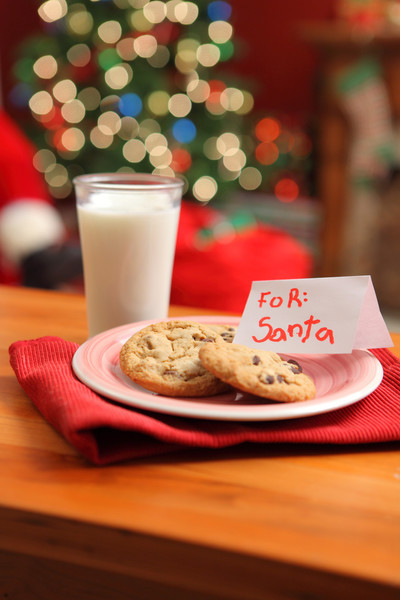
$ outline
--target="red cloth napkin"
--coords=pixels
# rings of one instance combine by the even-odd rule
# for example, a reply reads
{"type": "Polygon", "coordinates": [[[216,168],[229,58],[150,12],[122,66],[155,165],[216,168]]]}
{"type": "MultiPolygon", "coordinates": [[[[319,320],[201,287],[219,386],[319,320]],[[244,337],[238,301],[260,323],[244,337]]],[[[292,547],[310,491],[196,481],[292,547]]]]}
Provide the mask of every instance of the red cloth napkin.
{"type": "Polygon", "coordinates": [[[95,464],[107,464],[132,458],[170,452],[185,447],[221,448],[246,442],[267,443],[279,442],[289,443],[354,444],[400,440],[400,362],[389,350],[381,349],[372,351],[382,364],[384,371],[383,381],[377,389],[366,398],[350,406],[325,414],[304,418],[267,422],[234,422],[184,418],[142,411],[119,405],[103,398],[81,383],[74,374],[70,361],[79,345],[56,337],[43,337],[35,340],[19,341],[10,345],[10,361],[20,384],[47,421],[57,430],[83,455],[95,464]]]}

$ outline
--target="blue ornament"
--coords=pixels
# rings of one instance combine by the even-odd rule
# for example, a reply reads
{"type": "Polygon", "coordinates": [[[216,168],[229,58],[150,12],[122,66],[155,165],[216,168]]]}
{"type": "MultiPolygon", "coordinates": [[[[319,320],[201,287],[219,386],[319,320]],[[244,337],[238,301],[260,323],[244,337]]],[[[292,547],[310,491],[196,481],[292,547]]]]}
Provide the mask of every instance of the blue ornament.
{"type": "Polygon", "coordinates": [[[178,142],[183,143],[189,143],[196,137],[197,131],[196,127],[191,120],[186,118],[182,118],[177,120],[174,124],[172,130],[173,135],[178,142]]]}
{"type": "Polygon", "coordinates": [[[118,106],[120,113],[126,116],[136,117],[142,110],[143,106],[143,103],[141,99],[137,94],[133,93],[128,93],[123,95],[122,95],[119,101],[118,106]]]}
{"type": "Polygon", "coordinates": [[[211,21],[216,21],[223,20],[227,21],[230,17],[232,12],[232,7],[228,2],[221,0],[215,0],[208,5],[207,10],[208,16],[211,21]]]}

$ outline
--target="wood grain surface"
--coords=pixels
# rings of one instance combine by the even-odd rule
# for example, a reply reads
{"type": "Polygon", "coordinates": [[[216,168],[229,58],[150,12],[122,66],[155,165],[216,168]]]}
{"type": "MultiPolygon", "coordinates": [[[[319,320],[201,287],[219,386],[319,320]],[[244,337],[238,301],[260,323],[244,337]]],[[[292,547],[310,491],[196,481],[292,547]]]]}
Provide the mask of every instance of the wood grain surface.
{"type": "MultiPolygon", "coordinates": [[[[222,450],[183,450],[172,455],[142,459],[105,467],[93,467],[44,421],[18,384],[8,361],[8,346],[14,341],[54,334],[81,344],[87,337],[84,297],[66,293],[0,287],[0,597],[15,600],[85,599],[190,600],[240,599],[245,600],[379,599],[400,599],[400,456],[398,443],[362,446],[248,445],[222,450]]],[[[213,314],[199,309],[171,307],[171,316],[213,314]]],[[[393,335],[395,353],[400,357],[400,335],[393,335]]]]}

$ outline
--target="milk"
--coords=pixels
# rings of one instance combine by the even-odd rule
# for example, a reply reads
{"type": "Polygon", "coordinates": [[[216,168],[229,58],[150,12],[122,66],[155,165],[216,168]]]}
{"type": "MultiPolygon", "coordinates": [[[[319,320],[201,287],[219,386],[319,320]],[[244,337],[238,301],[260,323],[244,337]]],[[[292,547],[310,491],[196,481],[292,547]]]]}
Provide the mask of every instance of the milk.
{"type": "Polygon", "coordinates": [[[166,201],[161,195],[158,202],[153,192],[148,194],[142,193],[130,204],[125,197],[121,198],[103,192],[98,194],[98,198],[91,198],[91,203],[77,205],[79,227],[83,261],[85,287],[89,332],[90,336],[111,328],[128,323],[151,319],[162,319],[167,317],[169,304],[172,271],[180,206],[177,202],[166,201]]]}

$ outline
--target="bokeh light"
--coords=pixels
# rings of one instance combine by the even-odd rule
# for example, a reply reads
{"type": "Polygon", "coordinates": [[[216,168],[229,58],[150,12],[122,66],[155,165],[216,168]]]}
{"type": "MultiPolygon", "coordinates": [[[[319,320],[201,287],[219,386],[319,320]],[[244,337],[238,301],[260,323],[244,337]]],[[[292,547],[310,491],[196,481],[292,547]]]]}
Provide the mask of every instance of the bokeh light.
{"type": "Polygon", "coordinates": [[[55,153],[48,149],[41,149],[36,152],[33,158],[33,164],[36,170],[42,173],[46,172],[47,170],[55,164],[56,158],[55,153]]]}
{"type": "Polygon", "coordinates": [[[134,10],[130,15],[129,21],[131,26],[133,30],[137,30],[139,32],[145,32],[150,30],[154,26],[147,18],[142,10],[134,10]]]}
{"type": "Polygon", "coordinates": [[[225,167],[230,171],[239,173],[246,163],[246,155],[241,149],[237,148],[237,149],[230,153],[225,155],[222,160],[225,167]]]}
{"type": "Polygon", "coordinates": [[[136,58],[137,54],[134,48],[134,37],[127,37],[120,40],[116,45],[116,51],[121,58],[126,61],[131,61],[136,58]]]}
{"type": "Polygon", "coordinates": [[[220,99],[221,106],[228,111],[233,111],[237,112],[242,106],[244,102],[244,96],[242,91],[233,87],[229,87],[231,88],[227,88],[221,92],[220,99]]]}
{"type": "Polygon", "coordinates": [[[198,79],[193,79],[188,83],[187,88],[187,94],[191,101],[195,103],[201,103],[206,101],[210,94],[210,86],[208,82],[204,80],[198,79]]]}
{"type": "Polygon", "coordinates": [[[120,117],[116,112],[112,111],[106,111],[99,116],[97,123],[99,130],[103,133],[107,135],[115,135],[120,129],[121,125],[121,121],[120,117]]]}
{"type": "Polygon", "coordinates": [[[154,115],[161,116],[168,114],[168,106],[170,98],[169,93],[163,90],[158,90],[151,93],[147,99],[147,104],[149,109],[154,115]]]}
{"type": "Polygon", "coordinates": [[[196,199],[202,202],[207,202],[211,200],[217,193],[218,187],[217,183],[215,179],[209,176],[203,176],[196,180],[193,186],[193,194],[196,199]]]}
{"type": "Polygon", "coordinates": [[[239,177],[239,182],[242,188],[248,191],[255,190],[261,185],[262,181],[262,176],[260,172],[257,168],[253,167],[245,167],[241,173],[239,177]]]}
{"type": "Polygon", "coordinates": [[[78,94],[77,98],[82,102],[87,110],[91,111],[96,110],[99,106],[101,101],[101,97],[100,93],[97,88],[93,87],[86,87],[81,90],[78,94]]]}
{"type": "Polygon", "coordinates": [[[199,46],[196,53],[196,57],[198,61],[202,66],[207,67],[214,67],[218,62],[220,58],[220,51],[218,47],[214,44],[203,44],[199,46]]]}
{"type": "Polygon", "coordinates": [[[139,163],[145,158],[146,154],[146,149],[144,144],[141,140],[135,139],[131,139],[126,142],[123,147],[123,155],[125,159],[132,163],[139,163]]]}
{"type": "Polygon", "coordinates": [[[211,40],[217,44],[222,44],[226,42],[231,38],[233,33],[233,29],[231,24],[225,21],[218,20],[210,23],[208,30],[208,33],[211,40]]]}
{"type": "Polygon", "coordinates": [[[90,49],[88,45],[84,43],[75,44],[75,45],[68,49],[66,54],[67,58],[71,64],[77,67],[84,67],[90,62],[91,58],[91,53],[90,49]]]}
{"type": "Polygon", "coordinates": [[[172,129],[173,135],[178,142],[185,143],[190,143],[196,137],[197,131],[195,124],[190,119],[184,118],[182,119],[178,119],[174,124],[172,129]]]}
{"type": "Polygon", "coordinates": [[[145,141],[145,146],[147,151],[150,152],[154,150],[155,148],[160,147],[166,148],[168,144],[166,137],[162,134],[158,132],[155,132],[148,135],[145,141]]]}
{"type": "Polygon", "coordinates": [[[239,115],[244,115],[249,113],[253,110],[254,104],[254,98],[252,94],[246,90],[242,90],[243,96],[243,103],[241,107],[234,112],[239,115]]]}
{"type": "Polygon", "coordinates": [[[102,69],[106,70],[112,67],[121,63],[121,59],[118,53],[115,48],[106,48],[99,53],[97,59],[99,64],[102,69]]]}
{"type": "Polygon", "coordinates": [[[94,23],[92,15],[88,12],[83,4],[77,3],[73,4],[69,7],[69,11],[66,16],[66,20],[67,28],[72,35],[86,37],[90,33],[93,28],[94,23]]]}
{"type": "Polygon", "coordinates": [[[227,2],[221,0],[217,0],[210,3],[207,8],[207,12],[210,20],[215,21],[223,20],[227,21],[231,17],[232,9],[231,5],[227,2]]]}
{"type": "Polygon", "coordinates": [[[127,93],[122,95],[119,101],[118,106],[120,113],[125,116],[129,116],[134,117],[138,116],[141,112],[143,108],[143,104],[142,100],[138,94],[134,93],[127,93]]]}
{"type": "Polygon", "coordinates": [[[146,58],[148,62],[152,67],[160,69],[166,66],[170,59],[170,53],[167,47],[162,45],[158,45],[156,49],[155,53],[146,58]]]}
{"type": "Polygon", "coordinates": [[[174,10],[174,14],[175,20],[183,25],[189,25],[193,23],[197,19],[199,12],[198,6],[194,2],[186,1],[181,1],[176,4],[174,10]]]}
{"type": "Polygon", "coordinates": [[[187,95],[182,93],[172,95],[168,103],[168,108],[171,114],[176,117],[184,117],[188,115],[191,110],[192,104],[190,99],[187,95]]]}
{"type": "Polygon", "coordinates": [[[68,6],[66,0],[46,0],[38,9],[38,13],[40,17],[43,21],[47,23],[51,23],[58,20],[62,18],[66,15],[68,10],[68,6]]]}
{"type": "Polygon", "coordinates": [[[196,69],[198,64],[197,51],[199,47],[199,41],[189,38],[179,41],[177,46],[177,50],[175,58],[175,65],[178,70],[184,74],[192,72],[196,69]]]}
{"type": "Polygon", "coordinates": [[[158,121],[154,119],[148,118],[140,122],[138,135],[144,140],[153,133],[160,133],[161,127],[158,121]]]}
{"type": "Polygon", "coordinates": [[[257,146],[255,151],[255,155],[258,161],[263,165],[270,165],[274,164],[277,160],[279,156],[279,150],[277,146],[274,142],[263,142],[257,146]]]}
{"type": "Polygon", "coordinates": [[[77,92],[77,88],[75,84],[72,80],[68,79],[64,79],[56,83],[53,88],[52,91],[54,98],[61,103],[65,103],[72,100],[76,97],[77,92]]]}
{"type": "Polygon", "coordinates": [[[58,65],[56,59],[51,55],[45,55],[36,60],[33,66],[33,70],[37,76],[43,79],[49,79],[53,78],[56,74],[58,69],[58,65]]]}
{"type": "Polygon", "coordinates": [[[162,169],[168,167],[172,160],[172,155],[171,151],[167,147],[160,145],[161,146],[156,146],[150,151],[149,156],[149,160],[151,164],[155,167],[162,169]]]}
{"type": "Polygon", "coordinates": [[[45,174],[45,178],[49,185],[53,187],[60,187],[66,184],[68,180],[68,173],[66,169],[63,165],[58,164],[54,164],[52,167],[47,170],[45,174]]]}
{"type": "Polygon", "coordinates": [[[177,148],[172,151],[172,160],[170,165],[174,172],[179,173],[183,173],[187,171],[191,167],[192,163],[192,159],[190,153],[186,150],[182,148],[177,148]]]}
{"type": "Polygon", "coordinates": [[[166,15],[166,8],[165,3],[158,0],[153,0],[144,5],[143,10],[144,17],[151,23],[154,24],[161,23],[165,19],[166,15]]]}
{"type": "Polygon", "coordinates": [[[225,132],[218,137],[216,141],[216,146],[221,156],[224,155],[233,154],[238,149],[240,145],[240,141],[237,135],[233,133],[229,132],[225,132]]]}
{"type": "Polygon", "coordinates": [[[267,117],[260,120],[256,125],[255,130],[255,134],[258,139],[263,142],[270,142],[276,140],[280,133],[281,129],[280,123],[276,119],[267,117]]]}
{"type": "Polygon", "coordinates": [[[64,119],[69,123],[79,123],[84,119],[86,112],[84,104],[78,99],[74,99],[65,103],[61,108],[61,113],[64,119]]]}
{"type": "Polygon", "coordinates": [[[276,196],[280,201],[289,203],[294,201],[299,195],[299,187],[297,183],[293,179],[287,178],[282,178],[275,184],[274,191],[276,196]]]}
{"type": "Polygon", "coordinates": [[[122,32],[122,28],[119,22],[115,20],[111,20],[102,23],[98,28],[97,32],[99,36],[102,41],[108,44],[115,44],[121,38],[122,32]]]}
{"type": "Polygon", "coordinates": [[[43,90],[35,93],[29,100],[29,106],[32,112],[37,115],[43,115],[47,114],[52,110],[53,106],[53,98],[48,92],[43,90]]]}
{"type": "Polygon", "coordinates": [[[206,157],[210,160],[218,160],[222,157],[222,153],[218,150],[217,144],[218,140],[218,137],[214,136],[210,136],[204,143],[203,147],[203,151],[206,157]]]}
{"type": "Polygon", "coordinates": [[[90,140],[93,145],[94,146],[99,149],[104,149],[109,147],[113,143],[114,137],[113,135],[104,133],[100,128],[96,126],[91,130],[90,135],[90,140]]]}
{"type": "Polygon", "coordinates": [[[106,84],[112,89],[119,90],[124,88],[131,81],[133,74],[132,70],[129,64],[123,63],[110,68],[106,71],[104,77],[106,84]]]}
{"type": "Polygon", "coordinates": [[[124,140],[129,140],[137,136],[139,132],[139,124],[135,118],[125,116],[121,118],[121,126],[118,132],[119,137],[124,140]]]}
{"type": "Polygon", "coordinates": [[[134,41],[134,49],[138,56],[145,58],[150,57],[154,55],[157,49],[157,42],[156,38],[152,35],[148,34],[144,34],[137,37],[134,41]]]}
{"type": "Polygon", "coordinates": [[[85,137],[81,129],[74,127],[72,127],[67,129],[62,133],[61,140],[63,146],[66,150],[75,152],[81,150],[85,142],[85,137]]]}

